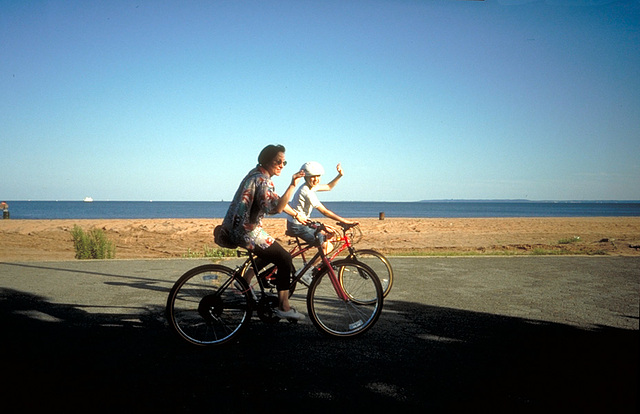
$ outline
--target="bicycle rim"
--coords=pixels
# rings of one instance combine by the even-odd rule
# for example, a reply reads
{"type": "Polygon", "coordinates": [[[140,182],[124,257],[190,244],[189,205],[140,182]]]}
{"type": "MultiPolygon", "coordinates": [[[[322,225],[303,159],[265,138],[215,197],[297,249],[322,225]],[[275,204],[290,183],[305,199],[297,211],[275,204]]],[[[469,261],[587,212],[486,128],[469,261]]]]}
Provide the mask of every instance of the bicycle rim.
{"type": "Polygon", "coordinates": [[[341,273],[343,284],[337,283],[338,289],[345,287],[352,292],[346,299],[339,298],[327,268],[317,275],[310,287],[307,298],[307,307],[310,318],[315,326],[322,332],[330,336],[347,337],[355,336],[364,333],[374,325],[378,319],[382,310],[383,302],[382,289],[377,277],[366,265],[349,260],[343,260],[332,263],[336,274],[341,273]],[[350,299],[354,296],[365,297],[369,299],[366,303],[350,299]]]}
{"type": "Polygon", "coordinates": [[[181,338],[192,344],[203,346],[219,345],[228,342],[244,328],[251,318],[252,310],[250,306],[249,291],[244,280],[233,280],[233,270],[224,266],[211,264],[198,267],[187,272],[177,281],[171,290],[168,298],[166,311],[170,326],[181,338]]]}
{"type": "Polygon", "coordinates": [[[371,268],[375,272],[379,279],[383,290],[383,297],[386,297],[389,293],[393,284],[393,271],[390,262],[379,252],[372,250],[359,250],[355,251],[355,260],[365,264],[371,268]]]}

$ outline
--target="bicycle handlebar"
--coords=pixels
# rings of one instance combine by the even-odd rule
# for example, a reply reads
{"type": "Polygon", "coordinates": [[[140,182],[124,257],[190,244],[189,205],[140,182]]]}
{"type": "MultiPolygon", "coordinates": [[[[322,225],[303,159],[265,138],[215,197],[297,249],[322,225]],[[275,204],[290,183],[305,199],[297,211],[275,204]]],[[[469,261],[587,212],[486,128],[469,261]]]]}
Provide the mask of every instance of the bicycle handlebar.
{"type": "MultiPolygon", "coordinates": [[[[316,221],[307,221],[306,226],[316,230],[316,234],[319,231],[324,230],[328,230],[326,225],[320,222],[316,221]]],[[[351,223],[337,222],[336,225],[340,227],[345,231],[350,229],[359,225],[359,223],[351,223]]]]}
{"type": "Polygon", "coordinates": [[[345,231],[350,229],[359,225],[359,224],[360,223],[356,222],[349,224],[342,222],[337,222],[336,224],[341,227],[345,231]]]}
{"type": "MultiPolygon", "coordinates": [[[[326,231],[330,233],[335,233],[335,229],[333,230],[322,223],[317,221],[313,221],[309,220],[311,221],[307,221],[306,226],[310,228],[315,230],[315,235],[316,239],[322,236],[321,232],[326,231]]],[[[348,230],[359,225],[359,223],[351,223],[337,222],[336,225],[340,227],[344,234],[348,230]]]]}

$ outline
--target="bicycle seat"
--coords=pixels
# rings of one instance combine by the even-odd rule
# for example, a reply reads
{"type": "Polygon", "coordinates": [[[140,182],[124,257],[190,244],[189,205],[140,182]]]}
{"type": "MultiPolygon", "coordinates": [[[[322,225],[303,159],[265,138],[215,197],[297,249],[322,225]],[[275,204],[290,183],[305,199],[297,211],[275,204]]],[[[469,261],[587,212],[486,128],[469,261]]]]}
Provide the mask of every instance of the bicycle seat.
{"type": "Polygon", "coordinates": [[[238,247],[236,244],[231,241],[230,236],[228,230],[221,226],[222,225],[218,225],[213,229],[214,242],[220,246],[224,248],[234,249],[238,247]]]}
{"type": "Polygon", "coordinates": [[[289,237],[293,237],[296,238],[298,237],[294,234],[290,232],[291,231],[287,229],[285,232],[285,235],[289,237]]]}

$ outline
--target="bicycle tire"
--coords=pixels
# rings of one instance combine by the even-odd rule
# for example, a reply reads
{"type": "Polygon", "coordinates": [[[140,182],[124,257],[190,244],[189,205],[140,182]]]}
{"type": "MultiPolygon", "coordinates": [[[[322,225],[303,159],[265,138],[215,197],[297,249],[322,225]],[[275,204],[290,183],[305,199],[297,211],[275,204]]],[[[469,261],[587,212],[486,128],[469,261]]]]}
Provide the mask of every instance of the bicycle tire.
{"type": "Polygon", "coordinates": [[[394,279],[393,269],[388,259],[383,255],[375,250],[367,249],[363,249],[361,250],[356,250],[353,255],[347,256],[349,257],[366,264],[375,272],[379,279],[383,290],[383,297],[387,297],[393,285],[393,277],[394,279]]]}
{"type": "Polygon", "coordinates": [[[331,263],[337,278],[338,273],[342,273],[342,282],[336,280],[336,285],[343,290],[345,286],[352,291],[345,300],[339,297],[330,275],[329,269],[325,267],[316,275],[309,288],[307,299],[307,308],[310,319],[316,328],[324,334],[334,337],[351,337],[359,335],[369,330],[377,321],[381,313],[383,305],[382,287],[375,273],[366,264],[349,259],[344,259],[331,263]],[[360,295],[373,299],[369,302],[355,301],[351,298],[355,295],[360,295]]]}
{"type": "Polygon", "coordinates": [[[207,264],[189,270],[176,281],[169,294],[166,307],[166,315],[172,330],[181,338],[191,344],[201,346],[210,346],[221,345],[229,342],[245,329],[251,319],[252,312],[250,292],[245,281],[234,276],[234,270],[222,265],[207,264]]]}

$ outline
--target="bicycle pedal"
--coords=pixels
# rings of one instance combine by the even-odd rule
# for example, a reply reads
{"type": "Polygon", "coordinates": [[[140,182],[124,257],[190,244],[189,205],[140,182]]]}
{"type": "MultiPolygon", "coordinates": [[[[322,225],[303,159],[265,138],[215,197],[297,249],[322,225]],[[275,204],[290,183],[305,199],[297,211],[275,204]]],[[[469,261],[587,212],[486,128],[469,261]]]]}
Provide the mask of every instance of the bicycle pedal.
{"type": "Polygon", "coordinates": [[[268,279],[263,277],[261,278],[263,285],[264,283],[265,288],[270,289],[277,287],[268,279]]]}

